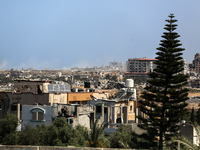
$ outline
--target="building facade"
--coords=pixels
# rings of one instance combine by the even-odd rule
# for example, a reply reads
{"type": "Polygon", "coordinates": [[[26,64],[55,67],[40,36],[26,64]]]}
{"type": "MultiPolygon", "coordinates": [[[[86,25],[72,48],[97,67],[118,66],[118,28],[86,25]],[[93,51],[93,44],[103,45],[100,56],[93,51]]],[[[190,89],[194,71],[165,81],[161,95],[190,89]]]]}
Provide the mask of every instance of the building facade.
{"type": "Polygon", "coordinates": [[[98,98],[108,98],[108,93],[104,92],[101,93],[97,92],[85,92],[83,89],[79,92],[78,90],[71,93],[71,89],[69,85],[65,84],[55,84],[51,82],[39,81],[17,80],[14,83],[14,84],[12,92],[0,92],[0,118],[4,118],[6,114],[12,114],[17,116],[19,120],[21,120],[22,114],[22,106],[25,105],[42,105],[51,106],[54,104],[86,104],[88,100],[92,100],[90,96],[94,96],[98,98]]]}
{"type": "Polygon", "coordinates": [[[132,59],[128,59],[128,61],[126,63],[126,72],[137,73],[139,73],[152,72],[153,70],[156,66],[154,63],[156,60],[156,59],[140,58],[130,58],[132,59]]]}
{"type": "Polygon", "coordinates": [[[193,61],[192,64],[193,71],[197,73],[200,73],[200,53],[196,53],[193,61]]]}
{"type": "Polygon", "coordinates": [[[78,126],[76,125],[81,125],[89,129],[91,128],[91,122],[94,122],[94,109],[96,109],[92,106],[86,105],[77,105],[59,104],[55,104],[51,106],[35,105],[23,105],[22,108],[22,120],[21,124],[22,128],[23,128],[28,125],[30,126],[43,125],[41,124],[49,125],[51,124],[53,120],[61,117],[65,117],[67,122],[73,127],[78,126]]]}

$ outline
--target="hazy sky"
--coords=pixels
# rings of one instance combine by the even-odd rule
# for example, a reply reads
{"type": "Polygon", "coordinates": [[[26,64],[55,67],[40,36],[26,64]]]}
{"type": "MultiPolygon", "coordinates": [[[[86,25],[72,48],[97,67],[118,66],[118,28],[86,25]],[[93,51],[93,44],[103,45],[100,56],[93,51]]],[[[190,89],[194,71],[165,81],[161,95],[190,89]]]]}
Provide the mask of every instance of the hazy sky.
{"type": "Polygon", "coordinates": [[[140,58],[144,57],[151,58],[155,58],[156,49],[159,45],[164,29],[165,21],[170,13],[174,13],[175,17],[178,21],[177,31],[181,37],[179,39],[185,49],[183,57],[189,64],[193,60],[195,53],[200,53],[200,0],[195,0],[191,1],[187,0],[0,0],[0,48],[1,52],[0,59],[0,69],[9,69],[13,68],[18,69],[26,69],[32,67],[38,69],[50,68],[51,69],[58,69],[69,68],[77,66],[79,67],[108,65],[112,61],[119,61],[124,63],[130,58],[140,58]]]}

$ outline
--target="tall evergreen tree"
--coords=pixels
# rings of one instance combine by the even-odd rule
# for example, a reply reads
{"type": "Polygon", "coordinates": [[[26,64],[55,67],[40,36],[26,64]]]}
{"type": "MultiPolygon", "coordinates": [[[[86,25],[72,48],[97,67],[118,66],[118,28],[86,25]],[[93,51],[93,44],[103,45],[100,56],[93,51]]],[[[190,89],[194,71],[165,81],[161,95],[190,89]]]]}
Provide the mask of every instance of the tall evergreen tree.
{"type": "Polygon", "coordinates": [[[170,14],[168,20],[166,20],[167,23],[164,28],[166,31],[163,33],[162,38],[160,45],[157,49],[158,50],[156,58],[158,60],[154,63],[158,66],[154,70],[149,76],[148,83],[142,95],[143,100],[139,101],[140,105],[139,107],[142,113],[143,113],[143,117],[137,117],[143,122],[138,126],[147,132],[141,135],[142,141],[146,143],[145,145],[149,147],[157,147],[158,145],[159,150],[163,150],[163,144],[170,140],[173,136],[178,134],[181,126],[182,115],[186,114],[186,110],[184,109],[187,105],[186,101],[188,98],[188,89],[184,87],[187,83],[187,76],[181,73],[183,69],[184,64],[182,56],[182,52],[184,49],[179,47],[181,46],[180,41],[176,38],[180,37],[178,33],[175,32],[177,25],[173,14],[170,14]]]}

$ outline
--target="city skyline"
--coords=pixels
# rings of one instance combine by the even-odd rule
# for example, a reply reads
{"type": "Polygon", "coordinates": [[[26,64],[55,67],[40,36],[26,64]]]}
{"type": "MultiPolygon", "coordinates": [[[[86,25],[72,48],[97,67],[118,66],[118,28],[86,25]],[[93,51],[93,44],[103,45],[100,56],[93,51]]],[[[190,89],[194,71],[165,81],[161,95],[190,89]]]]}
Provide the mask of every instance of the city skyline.
{"type": "Polygon", "coordinates": [[[187,0],[177,1],[162,1],[156,0],[152,1],[142,0],[130,1],[132,0],[121,1],[123,0],[95,1],[82,0],[74,1],[65,0],[57,1],[48,0],[38,1],[30,1],[20,0],[18,1],[0,1],[0,18],[1,22],[0,27],[0,46],[1,50],[0,69],[9,69],[13,68],[17,69],[28,68],[42,69],[46,68],[55,69],[68,69],[74,67],[89,67],[105,65],[106,66],[113,61],[126,63],[129,58],[155,58],[156,49],[159,45],[164,29],[165,21],[170,13],[173,13],[178,21],[178,26],[176,31],[181,36],[179,40],[185,50],[182,57],[190,64],[194,58],[194,54],[199,53],[200,42],[198,40],[200,36],[198,29],[200,25],[200,11],[198,7],[200,2],[196,0],[191,3],[187,0]]]}

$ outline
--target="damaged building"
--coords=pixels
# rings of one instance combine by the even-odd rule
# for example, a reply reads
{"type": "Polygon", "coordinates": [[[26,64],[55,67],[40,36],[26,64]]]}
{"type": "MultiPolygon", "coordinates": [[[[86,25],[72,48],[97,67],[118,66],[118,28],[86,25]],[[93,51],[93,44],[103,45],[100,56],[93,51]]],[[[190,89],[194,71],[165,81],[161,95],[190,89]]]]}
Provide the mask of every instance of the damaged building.
{"type": "Polygon", "coordinates": [[[86,127],[86,128],[90,129],[91,125],[91,122],[94,122],[94,108],[93,106],[85,105],[80,105],[62,104],[54,104],[53,106],[33,105],[23,105],[22,108],[22,120],[21,124],[23,129],[26,125],[32,126],[41,125],[41,124],[50,125],[54,119],[57,119],[61,117],[65,117],[67,122],[73,126],[71,127],[74,127],[79,124],[86,127]]]}

